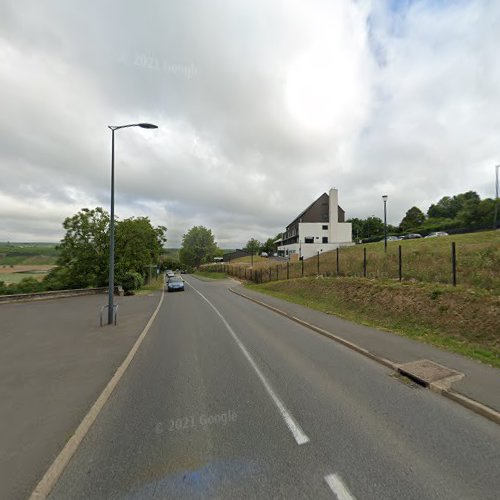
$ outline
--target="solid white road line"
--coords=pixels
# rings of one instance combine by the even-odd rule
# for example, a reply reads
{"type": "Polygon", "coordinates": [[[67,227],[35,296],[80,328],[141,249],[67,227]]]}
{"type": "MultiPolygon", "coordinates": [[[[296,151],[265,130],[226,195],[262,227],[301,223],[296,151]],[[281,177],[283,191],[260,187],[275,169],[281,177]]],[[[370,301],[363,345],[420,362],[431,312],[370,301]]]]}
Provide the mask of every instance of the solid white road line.
{"type": "Polygon", "coordinates": [[[125,359],[115,373],[89,411],[81,422],[76,430],[37,485],[28,500],[39,500],[46,499],[62,474],[67,465],[78,448],[81,442],[86,435],[131,362],[154,321],[161,307],[164,297],[164,291],[162,290],[161,298],[154,312],[125,359]]]}
{"type": "Polygon", "coordinates": [[[336,474],[329,474],[324,478],[327,483],[332,491],[336,496],[338,500],[355,500],[355,497],[352,495],[344,484],[341,478],[336,474]]]}
{"type": "Polygon", "coordinates": [[[309,438],[305,434],[299,425],[291,415],[283,403],[276,394],[263,374],[247,350],[226,320],[216,307],[199,291],[190,283],[185,280],[188,285],[205,300],[219,317],[255,371],[278,409],[290,431],[291,431],[296,441],[299,445],[309,442],[309,438]]]}

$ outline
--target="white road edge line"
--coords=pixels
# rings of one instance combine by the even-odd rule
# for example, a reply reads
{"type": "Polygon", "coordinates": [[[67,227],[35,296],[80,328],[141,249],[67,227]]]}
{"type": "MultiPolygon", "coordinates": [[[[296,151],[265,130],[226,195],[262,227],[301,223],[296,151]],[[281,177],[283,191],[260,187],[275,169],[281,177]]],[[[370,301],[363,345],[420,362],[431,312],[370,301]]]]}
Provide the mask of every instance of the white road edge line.
{"type": "Polygon", "coordinates": [[[336,496],[338,500],[355,500],[355,498],[349,491],[338,474],[330,474],[324,477],[324,478],[327,483],[332,491],[336,496]]]}
{"type": "Polygon", "coordinates": [[[164,290],[162,290],[162,294],[157,307],[135,343],[124,360],[115,373],[89,411],[81,422],[78,427],[37,485],[30,496],[28,500],[37,500],[46,499],[52,490],[83,439],[86,435],[128,367],[139,348],[144,338],[148,332],[158,313],[162,304],[164,297],[164,290]]]}
{"type": "Polygon", "coordinates": [[[310,441],[309,439],[287,409],[284,404],[276,394],[263,374],[251,356],[230,325],[216,307],[199,291],[190,283],[185,280],[188,285],[206,301],[219,317],[224,324],[239,347],[257,374],[271,398],[277,407],[286,424],[293,435],[298,445],[304,444],[310,441]]]}

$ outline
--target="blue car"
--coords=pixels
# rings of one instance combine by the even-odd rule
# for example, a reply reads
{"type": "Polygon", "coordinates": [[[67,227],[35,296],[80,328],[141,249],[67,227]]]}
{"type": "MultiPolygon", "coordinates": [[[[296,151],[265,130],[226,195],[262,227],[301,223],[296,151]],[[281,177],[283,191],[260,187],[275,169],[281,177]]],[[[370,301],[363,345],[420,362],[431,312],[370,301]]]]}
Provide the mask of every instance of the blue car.
{"type": "Polygon", "coordinates": [[[184,282],[182,278],[178,276],[173,276],[175,277],[170,277],[167,282],[167,290],[168,292],[177,291],[184,291],[184,282]]]}

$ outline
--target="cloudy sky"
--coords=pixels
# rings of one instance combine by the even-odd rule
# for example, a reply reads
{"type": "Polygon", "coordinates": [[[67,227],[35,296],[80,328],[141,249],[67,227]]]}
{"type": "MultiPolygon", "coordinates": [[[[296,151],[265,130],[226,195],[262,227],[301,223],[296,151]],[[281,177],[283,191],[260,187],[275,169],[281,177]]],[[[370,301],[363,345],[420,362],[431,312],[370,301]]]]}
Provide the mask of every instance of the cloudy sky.
{"type": "Polygon", "coordinates": [[[0,8],[0,241],[58,241],[62,236],[62,220],[83,207],[109,206],[110,132],[106,126],[148,121],[159,125],[158,131],[133,128],[116,131],[116,212],[120,218],[143,215],[168,228],[168,246],[177,246],[188,228],[202,224],[212,229],[220,246],[233,249],[253,237],[263,240],[281,231],[301,210],[331,186],[339,188],[340,203],[350,217],[383,216],[382,194],[388,194],[388,221],[397,224],[413,204],[425,210],[442,196],[475,189],[482,197],[494,195],[494,165],[500,162],[500,29],[500,2],[496,0],[155,0],[144,1],[118,0],[2,0],[0,8]]]}

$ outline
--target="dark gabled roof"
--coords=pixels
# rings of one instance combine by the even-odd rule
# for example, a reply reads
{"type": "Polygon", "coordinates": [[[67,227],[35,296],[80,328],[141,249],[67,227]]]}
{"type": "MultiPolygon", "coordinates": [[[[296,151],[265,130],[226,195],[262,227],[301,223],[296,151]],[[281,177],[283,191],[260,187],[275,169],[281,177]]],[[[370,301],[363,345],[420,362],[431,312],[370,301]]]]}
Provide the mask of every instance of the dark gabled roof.
{"type": "Polygon", "coordinates": [[[295,218],[285,227],[288,227],[293,224],[305,214],[319,199],[326,195],[328,198],[328,194],[326,192],[319,196],[306,208],[295,218]]]}

